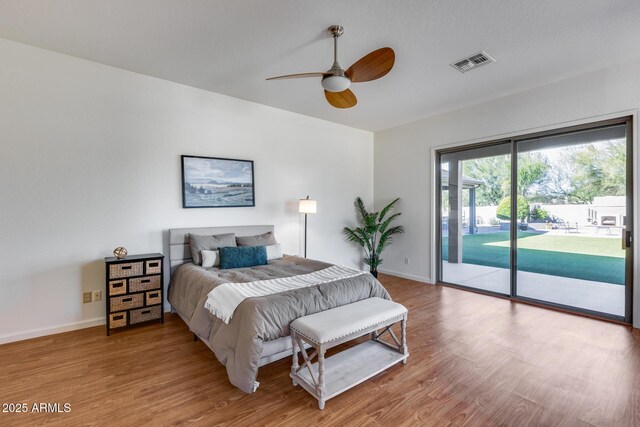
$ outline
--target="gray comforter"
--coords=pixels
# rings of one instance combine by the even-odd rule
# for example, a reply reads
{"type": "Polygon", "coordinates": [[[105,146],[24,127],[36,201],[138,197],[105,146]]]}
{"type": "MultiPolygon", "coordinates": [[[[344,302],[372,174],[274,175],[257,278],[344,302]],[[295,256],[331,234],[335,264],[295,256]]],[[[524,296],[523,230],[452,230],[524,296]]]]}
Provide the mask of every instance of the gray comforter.
{"type": "Polygon", "coordinates": [[[203,339],[207,339],[217,358],[226,368],[230,382],[247,394],[255,391],[258,363],[262,355],[263,343],[289,335],[289,323],[300,317],[372,297],[391,298],[383,286],[372,275],[364,274],[351,278],[265,296],[246,299],[237,308],[230,322],[226,324],[209,313],[204,307],[209,291],[223,283],[236,283],[285,277],[313,272],[330,266],[330,264],[292,256],[286,256],[265,266],[226,270],[212,268],[206,269],[190,263],[179,266],[172,276],[169,291],[169,301],[174,308],[189,324],[191,330],[203,339]]]}

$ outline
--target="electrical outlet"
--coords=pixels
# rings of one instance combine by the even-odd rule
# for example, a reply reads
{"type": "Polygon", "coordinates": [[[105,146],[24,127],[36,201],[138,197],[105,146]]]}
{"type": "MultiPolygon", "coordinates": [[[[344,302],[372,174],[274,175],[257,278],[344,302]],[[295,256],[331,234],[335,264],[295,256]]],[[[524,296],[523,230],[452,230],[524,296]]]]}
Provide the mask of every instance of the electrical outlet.
{"type": "Polygon", "coordinates": [[[102,297],[102,295],[101,290],[96,290],[94,291],[93,292],[93,301],[101,301],[102,297]]]}
{"type": "Polygon", "coordinates": [[[92,293],[90,292],[83,292],[83,303],[88,303],[92,302],[92,293]]]}
{"type": "Polygon", "coordinates": [[[405,264],[408,264],[406,265],[410,264],[410,258],[405,258],[405,264]]]}

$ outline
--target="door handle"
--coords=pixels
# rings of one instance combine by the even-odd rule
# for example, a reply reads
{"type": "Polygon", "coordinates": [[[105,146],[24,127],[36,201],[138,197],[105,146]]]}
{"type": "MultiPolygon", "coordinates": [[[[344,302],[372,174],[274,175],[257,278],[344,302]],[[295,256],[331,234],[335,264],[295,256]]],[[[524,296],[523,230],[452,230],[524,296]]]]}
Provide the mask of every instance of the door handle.
{"type": "Polygon", "coordinates": [[[623,230],[622,237],[622,249],[632,248],[633,239],[632,234],[633,234],[631,230],[623,230]]]}

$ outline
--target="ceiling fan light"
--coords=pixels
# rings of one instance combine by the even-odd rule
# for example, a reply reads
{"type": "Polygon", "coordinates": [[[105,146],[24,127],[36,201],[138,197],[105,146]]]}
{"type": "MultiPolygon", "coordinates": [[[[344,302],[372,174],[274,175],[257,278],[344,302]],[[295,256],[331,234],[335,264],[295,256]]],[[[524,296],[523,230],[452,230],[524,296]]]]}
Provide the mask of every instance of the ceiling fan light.
{"type": "Polygon", "coordinates": [[[331,76],[324,77],[321,83],[324,89],[329,92],[340,92],[344,91],[350,87],[351,82],[349,78],[342,76],[336,75],[331,76]]]}

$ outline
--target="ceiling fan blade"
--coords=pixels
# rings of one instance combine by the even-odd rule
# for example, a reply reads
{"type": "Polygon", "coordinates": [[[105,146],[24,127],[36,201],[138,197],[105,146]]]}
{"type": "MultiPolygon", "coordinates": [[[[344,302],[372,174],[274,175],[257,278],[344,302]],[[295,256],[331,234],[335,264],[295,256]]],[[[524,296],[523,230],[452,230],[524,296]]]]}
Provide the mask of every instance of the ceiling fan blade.
{"type": "Polygon", "coordinates": [[[349,89],[346,90],[341,92],[334,92],[324,91],[326,100],[334,107],[342,109],[354,107],[357,103],[357,99],[353,92],[349,89]]]}
{"type": "Polygon", "coordinates": [[[395,55],[394,50],[388,47],[385,47],[374,51],[365,56],[352,65],[346,72],[347,76],[351,79],[352,82],[365,82],[374,80],[382,77],[388,73],[393,67],[395,60],[395,55]]]}
{"type": "Polygon", "coordinates": [[[304,73],[285,75],[268,78],[265,80],[293,79],[296,78],[320,77],[324,77],[327,73],[321,72],[312,72],[310,73],[304,73]]]}

